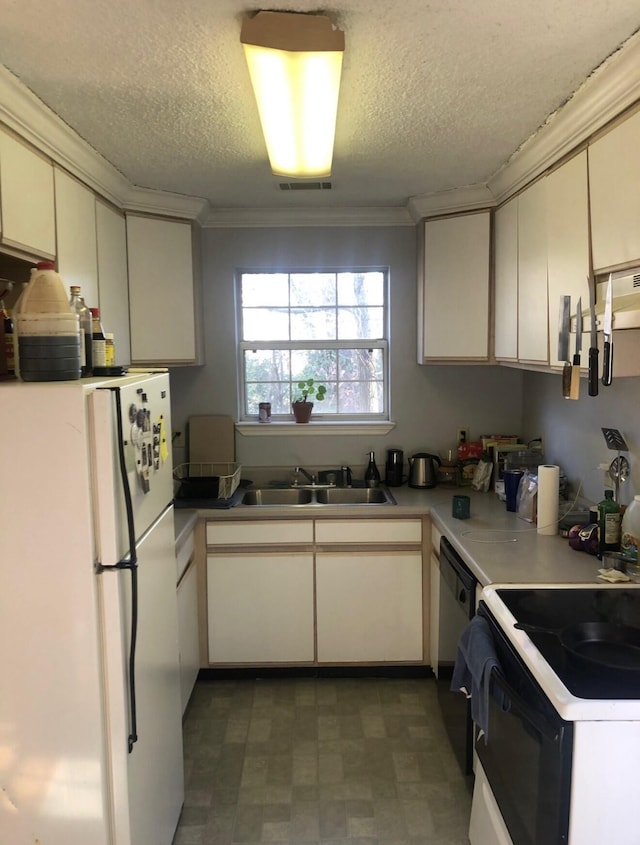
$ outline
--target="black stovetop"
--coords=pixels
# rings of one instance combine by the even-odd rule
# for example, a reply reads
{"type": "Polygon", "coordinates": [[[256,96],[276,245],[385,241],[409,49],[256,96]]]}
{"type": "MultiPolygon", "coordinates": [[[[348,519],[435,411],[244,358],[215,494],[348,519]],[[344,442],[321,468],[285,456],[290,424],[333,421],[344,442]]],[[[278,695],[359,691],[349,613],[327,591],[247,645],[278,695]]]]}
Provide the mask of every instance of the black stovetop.
{"type": "MultiPolygon", "coordinates": [[[[640,629],[640,590],[618,588],[612,589],[531,588],[498,590],[497,594],[518,622],[561,631],[573,625],[588,622],[603,622],[640,629]]],[[[578,658],[563,646],[559,637],[552,633],[526,632],[554,671],[573,695],[583,698],[600,699],[622,698],[627,699],[640,699],[640,652],[637,668],[620,670],[595,664],[591,666],[585,658],[578,658]]]]}

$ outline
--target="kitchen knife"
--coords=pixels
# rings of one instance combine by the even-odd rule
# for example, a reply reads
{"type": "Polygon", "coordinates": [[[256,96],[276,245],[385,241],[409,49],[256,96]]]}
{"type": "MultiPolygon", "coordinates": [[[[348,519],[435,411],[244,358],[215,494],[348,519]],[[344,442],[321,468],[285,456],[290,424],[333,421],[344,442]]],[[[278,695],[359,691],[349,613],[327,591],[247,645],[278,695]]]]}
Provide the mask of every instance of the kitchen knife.
{"type": "Polygon", "coordinates": [[[580,369],[581,357],[582,335],[583,324],[581,298],[579,298],[577,307],[576,318],[576,330],[575,353],[573,357],[573,362],[571,370],[570,389],[570,393],[569,398],[576,401],[579,397],[580,383],[580,369]]]}
{"type": "Polygon", "coordinates": [[[587,282],[589,291],[590,313],[590,346],[588,356],[588,394],[591,396],[598,396],[598,391],[599,368],[598,361],[599,352],[597,344],[597,332],[595,304],[595,279],[587,278],[587,282]]]}
{"type": "Polygon", "coordinates": [[[571,382],[571,369],[569,343],[570,341],[570,320],[571,300],[571,296],[560,296],[558,335],[558,360],[563,362],[562,383],[563,396],[569,399],[571,382]]]}
{"type": "Polygon", "coordinates": [[[602,385],[607,386],[612,384],[613,362],[612,323],[612,275],[610,274],[607,288],[604,317],[603,329],[604,333],[603,364],[602,385]]]}

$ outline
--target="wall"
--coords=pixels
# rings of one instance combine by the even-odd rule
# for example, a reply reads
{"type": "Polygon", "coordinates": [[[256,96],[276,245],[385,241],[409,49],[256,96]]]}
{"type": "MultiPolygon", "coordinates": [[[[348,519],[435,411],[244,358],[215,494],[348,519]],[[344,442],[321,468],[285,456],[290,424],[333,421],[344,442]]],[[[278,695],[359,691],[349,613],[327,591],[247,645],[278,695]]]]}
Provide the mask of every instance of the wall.
{"type": "Polygon", "coordinates": [[[582,481],[581,495],[593,502],[603,499],[603,471],[597,468],[600,463],[610,464],[617,453],[608,449],[601,431],[602,427],[620,429],[630,449],[627,455],[631,465],[632,480],[621,486],[620,501],[627,504],[634,494],[640,494],[640,472],[638,460],[640,445],[640,377],[616,379],[614,355],[614,379],[610,387],[599,386],[598,397],[588,396],[586,379],[581,379],[580,400],[570,401],[562,398],[561,375],[529,372],[524,375],[523,417],[526,437],[543,436],[547,461],[559,464],[575,487],[582,481]]]}
{"type": "MultiPolygon", "coordinates": [[[[391,369],[391,415],[397,426],[386,436],[303,437],[285,436],[252,437],[236,436],[237,459],[247,466],[287,466],[299,463],[312,467],[347,463],[356,467],[364,464],[367,449],[375,449],[381,466],[386,448],[403,448],[406,456],[424,450],[443,453],[453,445],[457,427],[469,426],[473,437],[486,432],[519,432],[522,418],[522,372],[493,366],[419,366],[416,362],[416,236],[415,227],[285,228],[209,229],[203,230],[202,251],[206,366],[172,370],[173,430],[183,428],[190,414],[220,413],[238,417],[236,370],[234,306],[234,273],[236,268],[267,269],[290,266],[310,268],[357,265],[390,267],[391,369]]],[[[176,450],[176,461],[188,459],[176,450]]]]}

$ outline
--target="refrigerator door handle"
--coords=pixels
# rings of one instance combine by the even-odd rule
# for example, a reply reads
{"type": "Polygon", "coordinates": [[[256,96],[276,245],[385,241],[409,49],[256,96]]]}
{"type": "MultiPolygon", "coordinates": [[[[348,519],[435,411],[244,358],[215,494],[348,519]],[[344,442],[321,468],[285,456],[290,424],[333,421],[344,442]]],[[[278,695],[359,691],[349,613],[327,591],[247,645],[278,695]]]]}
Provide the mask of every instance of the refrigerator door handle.
{"type": "Polygon", "coordinates": [[[130,731],[128,739],[128,752],[132,752],[134,744],[138,741],[135,672],[135,660],[138,620],[138,594],[137,561],[135,527],[132,498],[127,475],[126,462],[124,447],[124,434],[122,424],[122,409],[120,391],[118,387],[110,388],[115,396],[117,435],[118,460],[125,503],[129,548],[128,555],[113,565],[97,564],[96,569],[98,573],[128,569],[131,574],[131,627],[128,674],[129,682],[129,719],[130,731]]]}

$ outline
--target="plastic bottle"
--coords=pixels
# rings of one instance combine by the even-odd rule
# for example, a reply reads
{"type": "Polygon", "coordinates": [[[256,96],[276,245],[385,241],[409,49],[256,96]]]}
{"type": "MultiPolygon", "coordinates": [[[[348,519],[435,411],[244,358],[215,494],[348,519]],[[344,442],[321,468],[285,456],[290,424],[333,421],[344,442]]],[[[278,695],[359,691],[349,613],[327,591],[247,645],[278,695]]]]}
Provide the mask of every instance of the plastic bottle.
{"type": "Polygon", "coordinates": [[[70,298],[69,303],[72,309],[78,314],[80,329],[81,355],[81,373],[82,377],[92,376],[92,318],[91,313],[85,303],[84,299],[81,295],[81,290],[80,286],[72,285],[70,288],[70,298]]]}
{"type": "Polygon", "coordinates": [[[366,487],[371,488],[378,487],[380,483],[380,475],[375,462],[375,455],[372,450],[369,454],[369,461],[364,478],[366,487]]]}
{"type": "Polygon", "coordinates": [[[114,337],[113,333],[105,333],[106,343],[106,367],[113,367],[115,364],[115,348],[114,337]]]}
{"type": "Polygon", "coordinates": [[[611,551],[617,551],[620,549],[621,521],[621,517],[619,505],[613,500],[613,490],[607,489],[604,494],[605,498],[598,503],[599,525],[599,547],[600,557],[604,552],[611,551]]]}
{"type": "Polygon", "coordinates": [[[93,368],[102,367],[106,367],[106,337],[100,319],[99,308],[91,308],[92,322],[92,364],[93,368]]]}
{"type": "Polygon", "coordinates": [[[633,500],[627,508],[622,518],[621,533],[621,544],[620,549],[622,553],[638,562],[638,544],[640,537],[640,495],[636,495],[633,500]]]}

